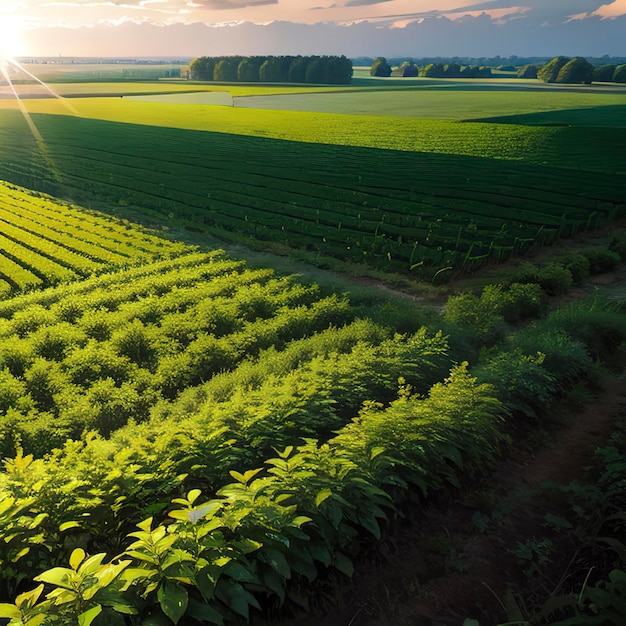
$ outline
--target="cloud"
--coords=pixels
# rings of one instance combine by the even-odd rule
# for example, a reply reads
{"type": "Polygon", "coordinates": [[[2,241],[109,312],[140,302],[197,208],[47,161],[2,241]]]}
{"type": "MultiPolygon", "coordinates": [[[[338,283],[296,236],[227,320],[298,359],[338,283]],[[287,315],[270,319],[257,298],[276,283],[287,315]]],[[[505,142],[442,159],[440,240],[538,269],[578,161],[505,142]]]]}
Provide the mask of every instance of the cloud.
{"type": "Polygon", "coordinates": [[[366,6],[370,5],[381,4],[387,2],[394,1],[392,0],[351,0],[342,6],[349,7],[366,6]]]}
{"type": "Polygon", "coordinates": [[[278,4],[278,0],[194,0],[192,6],[212,10],[230,10],[278,4]]]}

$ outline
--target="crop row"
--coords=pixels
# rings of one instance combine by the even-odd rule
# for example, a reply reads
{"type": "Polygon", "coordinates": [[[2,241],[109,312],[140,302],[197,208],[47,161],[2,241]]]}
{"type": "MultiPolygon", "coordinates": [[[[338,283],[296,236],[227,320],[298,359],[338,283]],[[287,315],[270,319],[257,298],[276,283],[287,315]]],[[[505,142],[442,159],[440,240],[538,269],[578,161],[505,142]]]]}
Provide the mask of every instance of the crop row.
{"type": "Polygon", "coordinates": [[[80,275],[85,276],[100,270],[107,266],[129,264],[159,256],[179,254],[184,250],[184,246],[166,241],[143,232],[138,228],[131,229],[108,218],[90,214],[75,207],[70,207],[8,184],[0,184],[0,215],[2,259],[0,263],[0,278],[14,290],[72,280],[80,275]]]}

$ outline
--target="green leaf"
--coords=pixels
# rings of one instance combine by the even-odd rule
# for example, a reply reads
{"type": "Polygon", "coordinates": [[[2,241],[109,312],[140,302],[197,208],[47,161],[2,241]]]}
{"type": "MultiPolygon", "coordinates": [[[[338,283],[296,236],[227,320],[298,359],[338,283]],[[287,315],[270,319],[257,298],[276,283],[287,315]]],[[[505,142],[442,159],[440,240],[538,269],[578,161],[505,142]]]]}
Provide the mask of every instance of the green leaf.
{"type": "Polygon", "coordinates": [[[544,517],[544,518],[548,524],[557,528],[569,529],[573,528],[572,524],[569,521],[562,517],[554,515],[548,512],[544,517]]]}
{"type": "Polygon", "coordinates": [[[0,603],[0,618],[18,618],[21,616],[21,612],[19,608],[15,605],[6,603],[0,603]]]}
{"type": "Polygon", "coordinates": [[[327,498],[332,496],[332,491],[328,488],[326,488],[319,491],[315,499],[315,504],[316,508],[320,508],[319,507],[327,498]]]}
{"type": "Polygon", "coordinates": [[[333,564],[336,568],[347,576],[351,578],[354,573],[354,566],[351,560],[346,556],[339,552],[336,552],[333,560],[333,564]]]}
{"type": "Polygon", "coordinates": [[[25,592],[21,594],[16,597],[16,604],[20,609],[25,610],[32,608],[36,604],[44,589],[44,584],[42,584],[37,587],[29,592],[25,592]]]}
{"type": "Polygon", "coordinates": [[[82,548],[75,548],[71,554],[69,559],[69,563],[71,568],[76,571],[81,563],[85,559],[86,553],[82,548]]]}
{"type": "Polygon", "coordinates": [[[157,591],[157,599],[163,611],[176,625],[185,613],[187,609],[189,599],[187,590],[180,585],[164,580],[157,591]]]}
{"type": "Polygon", "coordinates": [[[189,503],[193,504],[201,494],[202,493],[200,489],[193,489],[188,492],[187,497],[189,503]]]}
{"type": "Polygon", "coordinates": [[[47,583],[56,586],[64,588],[64,589],[73,590],[70,581],[74,579],[76,575],[74,571],[64,568],[57,567],[46,571],[34,578],[35,581],[47,583]]]}
{"type": "Polygon", "coordinates": [[[79,615],[78,618],[78,626],[90,626],[93,621],[102,611],[102,606],[98,604],[79,615]]]}
{"type": "Polygon", "coordinates": [[[258,582],[257,576],[242,565],[234,560],[225,565],[223,569],[224,573],[237,582],[244,582],[253,583],[258,582]]]}
{"type": "Polygon", "coordinates": [[[224,624],[223,616],[217,611],[207,604],[203,604],[197,601],[191,600],[189,602],[188,615],[202,623],[206,623],[213,624],[217,626],[223,626],[224,624]]]}
{"type": "Polygon", "coordinates": [[[80,526],[79,522],[73,521],[69,521],[63,523],[59,525],[59,531],[62,532],[74,528],[79,528],[80,526]]]}

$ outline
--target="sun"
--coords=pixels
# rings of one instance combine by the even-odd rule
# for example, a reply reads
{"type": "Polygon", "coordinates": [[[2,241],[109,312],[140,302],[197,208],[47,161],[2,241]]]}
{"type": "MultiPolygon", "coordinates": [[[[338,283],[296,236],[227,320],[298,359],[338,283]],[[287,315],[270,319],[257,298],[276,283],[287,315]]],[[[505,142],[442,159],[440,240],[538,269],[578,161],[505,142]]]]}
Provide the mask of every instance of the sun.
{"type": "Polygon", "coordinates": [[[21,38],[20,25],[17,19],[9,16],[4,16],[0,15],[0,58],[11,58],[20,54],[22,46],[21,38]]]}

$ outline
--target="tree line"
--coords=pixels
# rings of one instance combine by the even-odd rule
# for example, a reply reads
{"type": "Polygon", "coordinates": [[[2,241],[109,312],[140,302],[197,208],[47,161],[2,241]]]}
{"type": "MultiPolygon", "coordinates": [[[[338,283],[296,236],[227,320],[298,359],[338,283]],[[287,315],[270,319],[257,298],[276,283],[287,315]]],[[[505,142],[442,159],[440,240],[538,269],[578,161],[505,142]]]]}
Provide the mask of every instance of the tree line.
{"type": "Polygon", "coordinates": [[[388,77],[392,75],[403,77],[455,78],[489,78],[493,75],[491,68],[486,66],[462,66],[457,63],[429,63],[421,67],[410,61],[404,61],[398,68],[393,69],[384,57],[380,57],[375,60],[370,69],[370,75],[380,77],[388,77]]]}
{"type": "Polygon", "coordinates": [[[188,69],[188,76],[192,80],[231,82],[271,82],[294,83],[336,84],[350,84],[352,75],[352,61],[344,56],[256,56],[248,57],[238,56],[206,57],[193,58],[188,69]]]}
{"type": "MultiPolygon", "coordinates": [[[[587,84],[594,82],[607,82],[626,83],[626,64],[612,64],[594,65],[583,57],[574,57],[556,56],[544,64],[527,64],[518,68],[511,66],[501,66],[496,69],[503,71],[517,71],[517,77],[524,79],[538,79],[548,83],[587,84]]],[[[448,63],[434,62],[420,67],[412,61],[405,61],[393,69],[385,57],[378,57],[371,66],[370,75],[380,77],[398,76],[403,77],[456,78],[488,78],[492,76],[492,68],[487,66],[461,65],[455,62],[448,63]]]]}

